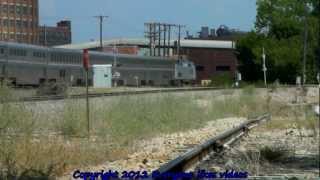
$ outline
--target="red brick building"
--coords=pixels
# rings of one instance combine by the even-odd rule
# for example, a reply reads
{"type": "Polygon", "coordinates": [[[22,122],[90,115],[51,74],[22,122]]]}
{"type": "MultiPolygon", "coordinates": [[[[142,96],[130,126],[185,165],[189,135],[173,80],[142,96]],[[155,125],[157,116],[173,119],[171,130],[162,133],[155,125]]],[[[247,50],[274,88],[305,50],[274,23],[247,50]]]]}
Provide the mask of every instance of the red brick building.
{"type": "Polygon", "coordinates": [[[72,21],[64,20],[59,22],[58,22],[56,26],[40,26],[39,29],[39,41],[40,45],[47,46],[55,46],[59,45],[70,44],[72,41],[71,22],[72,21]]]}
{"type": "Polygon", "coordinates": [[[38,5],[38,0],[0,0],[0,41],[8,41],[25,43],[38,44],[38,24],[39,20],[38,5]]]}
{"type": "Polygon", "coordinates": [[[196,66],[197,76],[197,80],[198,84],[202,80],[209,80],[214,76],[220,73],[230,73],[234,77],[237,70],[237,58],[235,54],[233,49],[221,49],[213,48],[215,49],[203,48],[182,48],[182,54],[187,55],[188,59],[194,62],[196,66]]]}

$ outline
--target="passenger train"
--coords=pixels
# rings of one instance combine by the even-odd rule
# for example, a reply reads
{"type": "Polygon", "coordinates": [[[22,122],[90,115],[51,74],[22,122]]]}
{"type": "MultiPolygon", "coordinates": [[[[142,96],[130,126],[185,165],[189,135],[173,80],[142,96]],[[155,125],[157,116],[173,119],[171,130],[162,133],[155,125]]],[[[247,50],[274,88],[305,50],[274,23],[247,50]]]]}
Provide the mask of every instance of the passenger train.
{"type": "MultiPolygon", "coordinates": [[[[25,85],[34,86],[38,86],[47,81],[52,82],[63,82],[73,86],[82,86],[85,82],[85,72],[82,66],[82,50],[75,50],[55,48],[51,48],[7,42],[0,42],[0,80],[9,79],[11,83],[17,86],[25,85]]],[[[113,79],[118,85],[129,86],[143,85],[150,86],[167,86],[193,82],[196,77],[195,65],[191,61],[185,60],[176,60],[162,57],[152,57],[132,55],[122,55],[118,54],[89,51],[90,65],[107,64],[112,64],[113,79]]],[[[90,69],[89,78],[89,83],[92,82],[92,69],[90,69]]]]}

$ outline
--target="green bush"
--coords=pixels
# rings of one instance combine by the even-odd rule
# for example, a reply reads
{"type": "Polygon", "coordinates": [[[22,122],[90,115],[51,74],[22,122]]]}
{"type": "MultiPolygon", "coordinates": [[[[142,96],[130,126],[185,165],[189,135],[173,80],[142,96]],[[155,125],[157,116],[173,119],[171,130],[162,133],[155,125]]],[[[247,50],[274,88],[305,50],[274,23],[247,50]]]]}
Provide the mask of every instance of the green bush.
{"type": "Polygon", "coordinates": [[[211,86],[220,87],[228,87],[232,86],[232,85],[234,81],[234,80],[233,76],[229,73],[221,73],[216,75],[211,78],[211,86]]]}

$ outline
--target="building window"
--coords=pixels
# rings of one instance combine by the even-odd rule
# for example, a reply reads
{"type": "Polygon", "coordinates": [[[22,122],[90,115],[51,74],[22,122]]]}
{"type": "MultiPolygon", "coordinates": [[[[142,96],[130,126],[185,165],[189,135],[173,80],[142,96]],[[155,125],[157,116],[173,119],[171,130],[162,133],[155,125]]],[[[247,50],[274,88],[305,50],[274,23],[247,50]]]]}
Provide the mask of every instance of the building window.
{"type": "Polygon", "coordinates": [[[29,14],[32,15],[33,15],[33,10],[31,6],[29,9],[29,14]]]}
{"type": "Polygon", "coordinates": [[[3,5],[2,8],[3,11],[2,12],[6,14],[8,11],[8,5],[3,5]]]}
{"type": "Polygon", "coordinates": [[[9,23],[8,24],[8,19],[4,19],[3,22],[3,26],[7,27],[9,23]]]}
{"type": "Polygon", "coordinates": [[[197,65],[196,67],[196,71],[204,71],[205,69],[205,67],[200,65],[197,65]]]}
{"type": "Polygon", "coordinates": [[[22,13],[25,15],[29,14],[28,13],[28,8],[26,6],[22,8],[22,13]]]}
{"type": "Polygon", "coordinates": [[[21,7],[20,6],[16,6],[16,12],[19,16],[21,13],[21,7]]]}
{"type": "Polygon", "coordinates": [[[216,66],[216,71],[230,71],[230,66],[216,66]]]}
{"type": "Polygon", "coordinates": [[[15,25],[15,20],[10,20],[10,27],[14,27],[15,25]]]}
{"type": "Polygon", "coordinates": [[[14,14],[15,14],[15,6],[14,5],[10,5],[9,8],[9,13],[14,14]]]}
{"type": "Polygon", "coordinates": [[[28,21],[23,21],[23,26],[24,28],[28,28],[28,23],[29,25],[28,21]]]}
{"type": "Polygon", "coordinates": [[[17,28],[21,28],[22,26],[21,20],[17,20],[16,23],[17,28]]]}

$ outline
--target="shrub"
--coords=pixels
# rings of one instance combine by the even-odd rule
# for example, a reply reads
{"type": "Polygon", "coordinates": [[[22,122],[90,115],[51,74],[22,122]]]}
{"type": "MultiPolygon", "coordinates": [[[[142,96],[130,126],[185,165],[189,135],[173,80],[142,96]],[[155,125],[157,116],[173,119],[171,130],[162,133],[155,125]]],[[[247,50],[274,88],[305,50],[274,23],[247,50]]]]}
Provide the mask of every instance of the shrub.
{"type": "Polygon", "coordinates": [[[221,73],[216,75],[211,78],[211,86],[225,87],[229,87],[233,85],[234,80],[233,76],[229,73],[221,73]]]}

